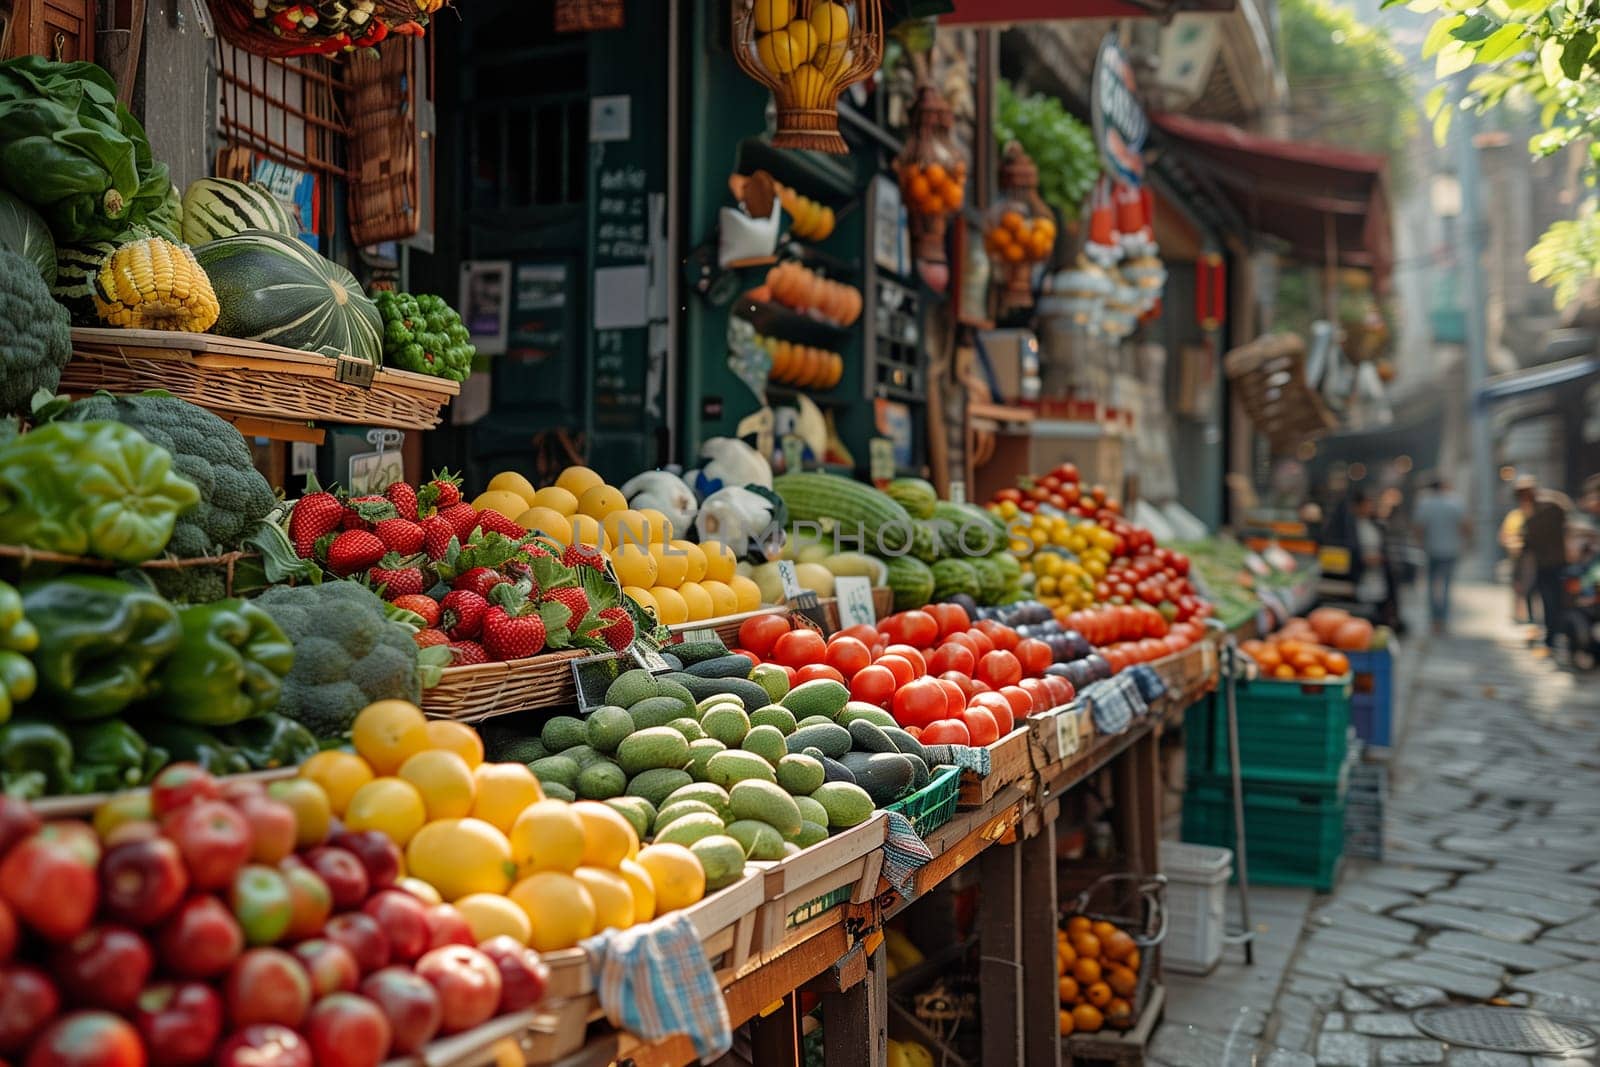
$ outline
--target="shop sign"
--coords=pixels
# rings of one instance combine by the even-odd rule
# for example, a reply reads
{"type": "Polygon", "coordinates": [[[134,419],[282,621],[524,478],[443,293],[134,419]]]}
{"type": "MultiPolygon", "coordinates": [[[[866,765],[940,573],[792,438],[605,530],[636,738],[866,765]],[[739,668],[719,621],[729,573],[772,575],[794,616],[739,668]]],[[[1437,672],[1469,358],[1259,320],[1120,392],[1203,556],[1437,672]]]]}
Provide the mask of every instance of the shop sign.
{"type": "Polygon", "coordinates": [[[1114,35],[1108,35],[1102,43],[1095,64],[1091,87],[1091,114],[1094,137],[1106,169],[1120,181],[1136,185],[1142,180],[1143,170],[1142,152],[1149,132],[1149,120],[1137,95],[1133,70],[1117,44],[1114,35]]]}

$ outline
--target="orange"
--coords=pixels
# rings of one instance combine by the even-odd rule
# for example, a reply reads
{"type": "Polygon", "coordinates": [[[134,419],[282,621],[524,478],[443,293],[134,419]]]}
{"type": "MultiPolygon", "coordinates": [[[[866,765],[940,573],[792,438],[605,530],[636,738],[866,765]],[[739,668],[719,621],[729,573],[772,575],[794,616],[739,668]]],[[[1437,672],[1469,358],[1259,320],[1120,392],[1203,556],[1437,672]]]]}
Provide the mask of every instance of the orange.
{"type": "Polygon", "coordinates": [[[1308,664],[1303,667],[1301,671],[1302,677],[1311,680],[1321,680],[1328,677],[1328,672],[1326,668],[1320,664],[1308,664]]]}
{"type": "Polygon", "coordinates": [[[344,817],[345,827],[350,830],[380,830],[403,849],[426,821],[426,810],[422,795],[409,781],[396,777],[382,777],[362,786],[351,799],[344,817]]]}
{"type": "Polygon", "coordinates": [[[584,821],[570,804],[556,799],[545,799],[528,806],[516,819],[509,833],[511,856],[523,874],[547,870],[570,872],[585,861],[587,845],[584,821]]]}
{"type": "Polygon", "coordinates": [[[474,770],[475,794],[471,815],[489,823],[504,833],[509,833],[521,812],[530,805],[543,799],[543,793],[536,778],[526,765],[512,762],[483,763],[474,770]]]}
{"type": "Polygon", "coordinates": [[[577,512],[578,503],[577,496],[574,492],[559,486],[549,486],[536,491],[530,503],[534,507],[547,508],[564,517],[570,517],[577,512]]]}
{"type": "Polygon", "coordinates": [[[615,870],[581,866],[572,874],[588,892],[596,907],[596,928],[601,930],[612,927],[620,929],[633,925],[635,921],[633,892],[627,880],[615,870]]]}
{"type": "Polygon", "coordinates": [[[540,871],[514,885],[507,895],[528,915],[531,929],[528,945],[540,952],[550,952],[573,947],[596,931],[597,913],[595,902],[583,883],[570,874],[553,871],[540,871]]]}
{"type": "Polygon", "coordinates": [[[1067,1010],[1061,1010],[1058,1014],[1058,1032],[1061,1037],[1069,1036],[1075,1031],[1075,1023],[1073,1013],[1067,1010]]]}
{"type": "Polygon", "coordinates": [[[1101,944],[1099,938],[1094,934],[1089,932],[1073,933],[1072,940],[1072,945],[1079,956],[1096,959],[1101,955],[1101,944]]]}
{"type": "Polygon", "coordinates": [[[654,599],[658,621],[668,626],[680,624],[689,620],[689,608],[687,602],[677,589],[665,586],[658,586],[649,590],[650,595],[654,599]]]}
{"type": "Polygon", "coordinates": [[[598,484],[579,494],[579,513],[600,521],[615,512],[624,511],[627,507],[627,502],[619,490],[609,485],[598,484]]]}
{"type": "Polygon", "coordinates": [[[365,707],[356,717],[352,726],[351,739],[357,753],[369,764],[377,776],[393,775],[407,758],[429,747],[426,727],[427,721],[420,709],[410,702],[390,699],[378,701],[365,707]]]}
{"type": "Polygon", "coordinates": [[[1118,998],[1111,1001],[1106,1008],[1106,1022],[1113,1028],[1119,1030],[1127,1030],[1132,1028],[1136,1021],[1131,1005],[1127,1000],[1118,998]]]}
{"type": "Polygon", "coordinates": [[[1060,973],[1065,974],[1069,972],[1078,958],[1076,953],[1069,943],[1058,941],[1058,965],[1060,973]]]}
{"type": "Polygon", "coordinates": [[[1108,921],[1100,920],[1092,923],[1091,928],[1091,932],[1101,940],[1102,944],[1110,937],[1114,934],[1119,932],[1117,927],[1108,921]]]}
{"type": "Polygon", "coordinates": [[[910,178],[907,189],[908,196],[913,200],[919,201],[926,200],[930,193],[930,182],[926,175],[919,173],[910,178]]]}
{"type": "Polygon", "coordinates": [[[571,812],[579,821],[584,839],[581,862],[588,867],[616,870],[622,861],[636,855],[639,847],[637,835],[632,825],[615,809],[604,803],[584,800],[571,804],[571,812]]]}
{"type": "Polygon", "coordinates": [[[421,828],[406,847],[407,868],[410,874],[435,887],[445,901],[450,902],[474,894],[504,894],[511,884],[514,870],[509,843],[501,832],[481,819],[440,819],[421,828]]]}
{"type": "Polygon", "coordinates": [[[1085,916],[1079,915],[1069,918],[1066,927],[1066,931],[1069,935],[1084,932],[1089,932],[1091,929],[1091,920],[1085,916]]]}
{"type": "Polygon", "coordinates": [[[1124,962],[1127,967],[1137,973],[1139,969],[1141,957],[1139,950],[1136,948],[1125,958],[1124,962]]]}
{"type": "Polygon", "coordinates": [[[1102,1028],[1104,1020],[1101,1011],[1091,1004],[1080,1004],[1072,1009],[1072,1014],[1075,1029],[1087,1033],[1097,1032],[1102,1028]]]}
{"type": "Polygon", "coordinates": [[[523,910],[502,894],[474,893],[456,900],[454,906],[467,922],[475,942],[480,943],[492,937],[502,935],[511,936],[520,943],[526,944],[531,933],[531,924],[523,910]]]}
{"type": "Polygon", "coordinates": [[[1086,986],[1099,982],[1102,972],[1100,964],[1095,960],[1080,957],[1072,966],[1072,975],[1081,985],[1086,986]]]}
{"type": "Polygon", "coordinates": [[[634,861],[648,874],[656,893],[656,912],[660,914],[697,903],[705,894],[705,874],[699,860],[686,847],[671,843],[658,843],[641,849],[634,861]]]}
{"type": "Polygon", "coordinates": [[[648,872],[633,859],[624,859],[619,865],[619,872],[628,884],[633,896],[634,918],[636,923],[648,922],[655,916],[656,896],[653,882],[648,872]]]}
{"type": "Polygon", "coordinates": [[[1345,654],[1336,651],[1324,653],[1323,664],[1328,674],[1337,677],[1348,673],[1350,669],[1349,661],[1345,654]]]}
{"type": "Polygon", "coordinates": [[[398,776],[414,786],[423,799],[427,820],[433,820],[466,817],[472,810],[476,791],[473,771],[462,757],[446,749],[430,749],[411,756],[399,769],[398,776]]]}
{"type": "Polygon", "coordinates": [[[425,726],[430,747],[450,751],[461,757],[470,768],[475,768],[484,761],[484,747],[480,735],[471,727],[463,723],[447,720],[430,720],[425,726]]]}
{"type": "Polygon", "coordinates": [[[611,559],[619,580],[625,587],[630,586],[647,588],[655,584],[659,571],[657,560],[644,545],[636,543],[623,543],[612,550],[611,559]]]}
{"type": "Polygon", "coordinates": [[[1137,974],[1123,965],[1112,964],[1106,971],[1106,982],[1115,994],[1122,997],[1132,997],[1137,985],[1137,974]]]}
{"type": "Polygon", "coordinates": [[[1069,1004],[1078,1000],[1080,993],[1080,988],[1076,980],[1070,977],[1063,977],[1058,980],[1058,993],[1059,1001],[1063,1004],[1069,1004]]]}
{"type": "Polygon", "coordinates": [[[1270,673],[1283,662],[1280,653],[1273,646],[1267,645],[1262,647],[1251,656],[1256,662],[1263,672],[1270,673]]]}
{"type": "Polygon", "coordinates": [[[1105,1007],[1113,998],[1113,992],[1106,982],[1096,982],[1089,985],[1084,991],[1085,999],[1091,1004],[1097,1007],[1105,1007]]]}
{"type": "Polygon", "coordinates": [[[355,792],[375,777],[371,767],[360,757],[352,753],[332,750],[316,753],[301,766],[299,776],[319,784],[326,795],[328,804],[334,815],[342,816],[355,792]]]}
{"type": "Polygon", "coordinates": [[[1294,667],[1287,663],[1280,663],[1272,670],[1271,674],[1273,678],[1287,680],[1292,680],[1295,676],[1295,671],[1294,667]]]}
{"type": "Polygon", "coordinates": [[[1027,223],[1019,211],[1013,210],[1007,210],[1001,215],[1000,224],[1007,232],[1014,234],[1021,234],[1027,231],[1027,223]]]}
{"type": "Polygon", "coordinates": [[[1118,930],[1103,940],[1102,945],[1106,958],[1113,960],[1125,960],[1137,947],[1132,937],[1123,931],[1118,930]]]}
{"type": "Polygon", "coordinates": [[[576,501],[589,489],[596,486],[604,485],[603,479],[592,469],[582,466],[574,465],[564,469],[556,480],[556,486],[571,494],[574,499],[574,510],[577,510],[576,501]]]}

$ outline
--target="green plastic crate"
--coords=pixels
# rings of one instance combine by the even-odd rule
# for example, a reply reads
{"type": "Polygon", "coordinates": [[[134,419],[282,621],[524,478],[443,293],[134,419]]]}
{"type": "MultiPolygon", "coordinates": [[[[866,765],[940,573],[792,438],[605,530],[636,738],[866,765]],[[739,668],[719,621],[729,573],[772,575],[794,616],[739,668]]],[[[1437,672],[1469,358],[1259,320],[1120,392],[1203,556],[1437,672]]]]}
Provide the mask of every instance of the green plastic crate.
{"type": "Polygon", "coordinates": [[[1184,714],[1185,762],[1188,775],[1213,775],[1225,772],[1226,742],[1225,726],[1221,735],[1222,749],[1219,757],[1215,721],[1219,707],[1216,694],[1208,694],[1187,708],[1184,714]]]}
{"type": "MultiPolygon", "coordinates": [[[[1339,777],[1349,746],[1351,684],[1348,679],[1333,683],[1259,679],[1238,685],[1236,696],[1241,775],[1255,780],[1303,784],[1309,779],[1333,781],[1339,777]]],[[[1228,749],[1227,718],[1220,695],[1212,721],[1213,770],[1219,772],[1225,769],[1228,749]]]]}
{"type": "Polygon", "coordinates": [[[925,838],[930,833],[950,821],[956,811],[959,793],[960,768],[953,766],[946,766],[935,771],[927,785],[910,796],[886,806],[884,810],[896,812],[906,817],[918,835],[925,838]]]}
{"type": "MultiPolygon", "coordinates": [[[[1342,789],[1334,798],[1319,790],[1308,791],[1298,786],[1253,781],[1244,783],[1244,808],[1249,876],[1253,884],[1308,886],[1324,892],[1332,890],[1344,849],[1345,798],[1342,789]]],[[[1226,786],[1195,783],[1184,797],[1181,838],[1186,842],[1234,848],[1235,843],[1232,792],[1226,786]]]]}

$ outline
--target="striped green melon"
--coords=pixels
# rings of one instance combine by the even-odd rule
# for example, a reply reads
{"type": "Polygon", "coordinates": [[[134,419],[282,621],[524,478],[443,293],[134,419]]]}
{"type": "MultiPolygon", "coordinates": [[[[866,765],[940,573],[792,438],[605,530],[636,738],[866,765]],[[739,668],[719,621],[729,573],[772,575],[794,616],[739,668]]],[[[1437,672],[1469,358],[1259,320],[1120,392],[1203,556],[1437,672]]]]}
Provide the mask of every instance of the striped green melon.
{"type": "Polygon", "coordinates": [[[293,238],[298,236],[298,231],[284,206],[263,185],[218,178],[205,178],[194,181],[188,186],[182,201],[182,239],[187,244],[198,245],[251,230],[261,230],[293,238]]]}
{"type": "Polygon", "coordinates": [[[196,247],[195,255],[209,277],[221,308],[213,333],[296,348],[336,358],[346,354],[381,365],[383,327],[380,313],[349,271],[322,256],[297,239],[266,231],[250,230],[196,247]]]}
{"type": "Polygon", "coordinates": [[[55,251],[56,259],[56,276],[50,287],[52,296],[69,310],[74,325],[87,326],[103,326],[96,313],[92,297],[93,281],[105,258],[115,250],[117,243],[110,241],[99,241],[80,244],[58,246],[55,251]]]}

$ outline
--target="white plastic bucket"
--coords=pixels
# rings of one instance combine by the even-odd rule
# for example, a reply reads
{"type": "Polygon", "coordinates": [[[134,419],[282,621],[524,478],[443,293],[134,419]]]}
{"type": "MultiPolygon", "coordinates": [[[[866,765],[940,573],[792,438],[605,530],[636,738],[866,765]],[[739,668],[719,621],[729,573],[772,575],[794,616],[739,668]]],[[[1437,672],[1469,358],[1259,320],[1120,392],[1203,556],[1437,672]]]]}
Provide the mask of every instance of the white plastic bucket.
{"type": "Polygon", "coordinates": [[[1220,847],[1165,841],[1161,845],[1162,869],[1168,881],[1166,894],[1168,929],[1162,956],[1165,967],[1179,973],[1207,974],[1220,959],[1225,935],[1226,886],[1231,876],[1233,856],[1231,850],[1220,847]]]}

